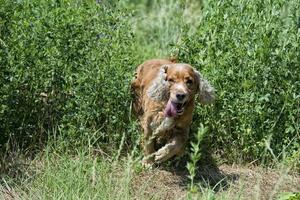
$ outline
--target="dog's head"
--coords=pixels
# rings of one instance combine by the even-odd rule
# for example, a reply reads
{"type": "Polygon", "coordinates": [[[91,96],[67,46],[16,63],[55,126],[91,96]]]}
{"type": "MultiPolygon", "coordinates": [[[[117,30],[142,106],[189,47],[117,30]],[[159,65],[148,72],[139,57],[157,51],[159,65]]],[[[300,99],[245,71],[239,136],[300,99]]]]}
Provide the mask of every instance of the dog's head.
{"type": "Polygon", "coordinates": [[[148,95],[155,100],[160,101],[167,101],[167,105],[165,111],[166,116],[173,117],[177,115],[181,115],[184,111],[186,104],[195,98],[196,94],[199,94],[199,99],[202,104],[209,104],[214,100],[215,96],[214,90],[207,80],[203,78],[201,74],[197,70],[193,69],[190,65],[186,64],[169,64],[162,66],[157,77],[152,84],[148,91],[148,95]]]}

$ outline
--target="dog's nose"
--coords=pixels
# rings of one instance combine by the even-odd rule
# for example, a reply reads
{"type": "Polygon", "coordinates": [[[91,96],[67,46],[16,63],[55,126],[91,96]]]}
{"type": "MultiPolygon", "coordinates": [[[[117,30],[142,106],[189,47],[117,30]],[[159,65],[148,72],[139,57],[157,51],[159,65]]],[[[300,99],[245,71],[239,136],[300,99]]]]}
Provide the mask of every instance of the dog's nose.
{"type": "Polygon", "coordinates": [[[180,93],[181,94],[176,94],[176,98],[181,101],[182,100],[186,97],[186,94],[180,93]]]}

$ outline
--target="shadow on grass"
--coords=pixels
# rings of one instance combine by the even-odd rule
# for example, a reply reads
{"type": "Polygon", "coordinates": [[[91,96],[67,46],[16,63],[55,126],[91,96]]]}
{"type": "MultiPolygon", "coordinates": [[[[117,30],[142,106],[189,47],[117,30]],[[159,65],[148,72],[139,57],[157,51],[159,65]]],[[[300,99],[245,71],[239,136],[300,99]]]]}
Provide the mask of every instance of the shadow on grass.
{"type": "Polygon", "coordinates": [[[0,185],[4,186],[8,184],[13,186],[32,176],[34,172],[30,167],[31,162],[33,161],[38,153],[42,151],[47,143],[39,143],[40,146],[37,145],[33,146],[26,145],[18,140],[9,138],[6,143],[0,150],[0,185]]]}
{"type": "MultiPolygon", "coordinates": [[[[202,159],[201,159],[197,165],[196,175],[194,181],[195,184],[200,185],[205,188],[209,188],[216,192],[223,190],[227,190],[231,183],[235,183],[239,179],[239,175],[232,173],[228,174],[223,172],[219,169],[211,155],[212,154],[208,154],[202,159]]],[[[160,166],[161,169],[168,171],[175,175],[181,179],[179,183],[180,187],[187,189],[190,183],[190,179],[188,177],[189,173],[186,167],[188,160],[187,156],[180,159],[174,160],[166,164],[160,166]]]]}
{"type": "MultiPolygon", "coordinates": [[[[233,173],[228,174],[220,170],[215,160],[212,155],[212,151],[210,147],[211,141],[210,143],[210,139],[206,134],[200,143],[201,153],[201,159],[197,163],[196,175],[194,179],[194,183],[204,188],[209,188],[216,192],[223,190],[227,190],[231,183],[237,182],[241,175],[233,173]]],[[[170,172],[174,174],[179,177],[180,177],[181,181],[180,182],[180,186],[187,189],[190,183],[189,174],[186,166],[190,159],[188,155],[172,160],[167,163],[160,166],[161,168],[170,172]]],[[[196,131],[196,128],[191,130],[192,133],[196,131]]],[[[195,133],[194,133],[190,135],[195,135],[195,133]]],[[[190,146],[187,148],[190,149],[190,146]]],[[[190,139],[193,140],[193,138],[190,139]]]]}

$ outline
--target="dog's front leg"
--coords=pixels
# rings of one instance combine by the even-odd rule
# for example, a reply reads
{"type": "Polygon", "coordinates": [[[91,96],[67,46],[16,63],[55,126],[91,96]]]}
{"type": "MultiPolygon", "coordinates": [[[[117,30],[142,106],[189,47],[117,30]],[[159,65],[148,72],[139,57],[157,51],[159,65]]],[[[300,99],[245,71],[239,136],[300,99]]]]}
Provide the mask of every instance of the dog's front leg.
{"type": "Polygon", "coordinates": [[[162,113],[157,113],[155,116],[152,112],[151,114],[145,116],[143,120],[142,125],[144,133],[143,143],[144,157],[142,161],[143,165],[150,165],[154,163],[155,142],[155,136],[152,134],[154,133],[156,128],[155,129],[156,124],[160,124],[163,119],[163,113],[161,112],[162,113]]]}
{"type": "Polygon", "coordinates": [[[142,125],[144,133],[143,141],[143,145],[144,157],[142,161],[142,162],[144,165],[148,165],[154,162],[154,158],[153,153],[155,152],[154,143],[155,142],[150,139],[151,137],[153,132],[150,126],[149,121],[150,123],[150,118],[146,118],[143,124],[142,125]]]}
{"type": "Polygon", "coordinates": [[[157,151],[156,153],[155,151],[155,159],[154,157],[155,162],[160,163],[165,161],[176,155],[179,156],[180,156],[185,153],[185,148],[188,136],[189,129],[188,128],[186,129],[174,129],[175,133],[174,132],[174,137],[171,139],[169,143],[168,143],[157,151]]]}
{"type": "Polygon", "coordinates": [[[144,127],[144,154],[143,163],[146,164],[152,163],[154,162],[155,152],[155,140],[160,136],[166,131],[171,129],[174,125],[174,119],[172,118],[167,118],[165,117],[163,112],[159,112],[156,116],[152,117],[147,117],[144,123],[142,124],[146,125],[144,127]],[[152,121],[151,122],[151,123],[148,122],[152,121]]]}
{"type": "Polygon", "coordinates": [[[165,117],[163,113],[160,113],[161,116],[158,116],[155,124],[155,126],[153,122],[152,125],[152,130],[154,131],[152,135],[151,139],[154,140],[161,136],[162,134],[171,129],[175,126],[174,119],[174,118],[165,117]],[[157,125],[158,124],[160,125],[157,125]]]}

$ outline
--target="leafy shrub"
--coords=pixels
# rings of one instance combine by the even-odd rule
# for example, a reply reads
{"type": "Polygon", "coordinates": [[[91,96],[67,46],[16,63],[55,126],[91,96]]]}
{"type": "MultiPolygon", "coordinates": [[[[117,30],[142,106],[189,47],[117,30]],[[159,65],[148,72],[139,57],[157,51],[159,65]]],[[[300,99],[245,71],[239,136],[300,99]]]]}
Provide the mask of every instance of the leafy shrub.
{"type": "Polygon", "coordinates": [[[217,1],[209,0],[203,2],[203,15],[197,31],[193,36],[184,36],[179,55],[180,60],[191,64],[198,68],[210,80],[217,90],[217,100],[213,107],[197,109],[197,113],[195,117],[196,124],[203,123],[210,128],[210,139],[214,149],[231,160],[241,159],[244,161],[258,159],[269,159],[273,156],[294,155],[299,151],[300,135],[300,43],[300,2],[295,0],[289,1],[278,0],[274,1],[240,1],[236,0],[230,1],[217,1]],[[270,149],[266,149],[270,143],[270,149]]]}
{"type": "Polygon", "coordinates": [[[11,137],[28,144],[35,144],[58,128],[70,139],[70,144],[78,142],[93,131],[97,131],[97,137],[105,134],[100,141],[116,141],[127,128],[129,120],[128,113],[130,102],[129,94],[127,88],[133,71],[132,50],[131,52],[132,36],[127,18],[129,12],[119,9],[112,3],[106,3],[102,1],[58,1],[54,0],[46,1],[41,0],[29,1],[3,1],[1,3],[0,14],[0,78],[0,144],[2,145],[11,137]]]}

